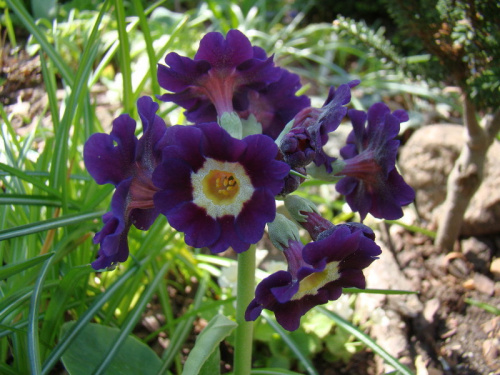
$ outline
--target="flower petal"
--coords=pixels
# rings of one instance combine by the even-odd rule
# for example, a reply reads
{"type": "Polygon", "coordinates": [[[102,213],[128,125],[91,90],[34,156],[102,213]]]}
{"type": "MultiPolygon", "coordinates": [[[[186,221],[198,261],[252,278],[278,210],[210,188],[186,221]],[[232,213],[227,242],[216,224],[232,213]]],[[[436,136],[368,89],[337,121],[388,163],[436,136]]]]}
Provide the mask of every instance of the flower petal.
{"type": "Polygon", "coordinates": [[[98,184],[103,184],[110,183],[116,186],[123,180],[130,176],[131,164],[134,162],[137,140],[134,134],[136,122],[127,115],[122,115],[113,121],[113,128],[110,135],[101,133],[93,134],[86,142],[84,148],[84,161],[88,171],[98,184]]]}

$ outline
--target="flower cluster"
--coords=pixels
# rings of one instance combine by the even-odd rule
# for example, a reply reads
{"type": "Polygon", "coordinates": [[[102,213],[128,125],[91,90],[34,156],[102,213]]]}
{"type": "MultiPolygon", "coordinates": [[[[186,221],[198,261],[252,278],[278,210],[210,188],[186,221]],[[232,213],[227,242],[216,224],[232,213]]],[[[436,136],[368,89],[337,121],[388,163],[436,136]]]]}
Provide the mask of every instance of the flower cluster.
{"type": "Polygon", "coordinates": [[[110,183],[116,187],[109,212],[103,216],[104,227],[94,236],[94,243],[101,245],[92,266],[96,269],[110,268],[127,259],[129,254],[127,236],[132,225],[146,231],[161,213],[175,230],[183,232],[186,244],[219,253],[231,248],[240,254],[262,238],[266,225],[271,239],[287,260],[288,270],[274,273],[258,285],[255,296],[246,313],[246,320],[255,320],[264,308],[273,311],[278,321],[286,330],[298,329],[301,316],[315,306],[338,298],[346,287],[365,288],[363,270],[381,253],[372,230],[361,223],[333,224],[321,217],[311,203],[290,193],[298,188],[308,173],[319,173],[327,179],[338,180],[337,190],[346,196],[347,203],[364,219],[368,213],[380,218],[394,219],[402,216],[402,206],[413,201],[414,193],[395,168],[400,122],[409,119],[403,110],[391,111],[382,103],[375,104],[366,112],[346,108],[351,98],[351,90],[361,82],[352,81],[331,89],[322,108],[311,107],[309,97],[296,95],[301,86],[299,76],[275,65],[274,60],[237,30],[230,30],[226,36],[213,31],[204,36],[194,59],[170,52],[158,69],[158,83],[169,92],[157,97],[162,101],[172,102],[184,108],[186,119],[193,124],[168,126],[157,113],[160,106],[148,97],[141,97],[136,105],[144,128],[139,140],[135,135],[136,122],[126,114],[115,119],[111,134],[93,134],[85,144],[84,161],[91,176],[100,184],[110,183]],[[330,136],[348,116],[353,129],[339,155],[342,159],[327,154],[324,149],[330,136]],[[293,222],[276,213],[276,199],[284,199],[293,222]],[[297,224],[308,230],[312,241],[304,245],[298,235],[297,224]]]}

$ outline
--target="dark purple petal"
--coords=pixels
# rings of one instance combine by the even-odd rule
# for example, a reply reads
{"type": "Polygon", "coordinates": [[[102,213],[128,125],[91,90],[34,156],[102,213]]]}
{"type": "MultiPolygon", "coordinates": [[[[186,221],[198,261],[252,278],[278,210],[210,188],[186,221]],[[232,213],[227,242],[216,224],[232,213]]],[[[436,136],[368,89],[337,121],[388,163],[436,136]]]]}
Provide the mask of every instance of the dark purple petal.
{"type": "Polygon", "coordinates": [[[214,105],[207,96],[202,91],[198,90],[187,89],[178,93],[171,94],[169,93],[158,96],[158,99],[167,102],[172,102],[186,109],[184,113],[187,120],[196,123],[212,122],[217,120],[217,111],[214,105]]]}
{"type": "Polygon", "coordinates": [[[167,159],[169,161],[163,163],[156,168],[153,174],[153,183],[160,189],[171,190],[176,191],[180,190],[185,192],[191,194],[192,190],[190,179],[192,168],[185,160],[176,157],[167,159]]]}
{"type": "MultiPolygon", "coordinates": [[[[221,218],[217,219],[221,227],[221,232],[219,238],[215,242],[208,245],[209,249],[214,253],[219,253],[226,250],[231,246],[235,252],[240,253],[246,251],[250,247],[250,243],[244,240],[239,234],[235,226],[235,217],[227,215],[221,218]]],[[[264,228],[262,228],[261,236],[262,236],[264,228]]]]}
{"type": "Polygon", "coordinates": [[[372,205],[370,209],[370,213],[377,218],[384,218],[390,220],[395,220],[400,218],[403,214],[401,206],[409,204],[414,200],[415,196],[414,190],[408,185],[397,171],[395,168],[389,174],[384,186],[379,189],[378,194],[374,194],[372,205]],[[385,187],[385,191],[379,191],[383,189],[385,187]]]}
{"type": "Polygon", "coordinates": [[[285,271],[279,271],[269,276],[260,282],[257,287],[255,293],[255,298],[248,307],[245,313],[245,319],[248,321],[256,320],[260,314],[263,308],[273,311],[272,308],[276,303],[276,298],[271,291],[271,288],[277,288],[291,286],[292,280],[290,274],[285,271]]]}
{"type": "Polygon", "coordinates": [[[199,49],[194,58],[196,60],[205,60],[209,62],[211,66],[217,69],[221,69],[234,67],[252,58],[254,54],[254,52],[249,40],[244,34],[237,30],[230,30],[227,34],[225,40],[223,35],[217,32],[211,32],[206,34],[201,40],[199,49]]]}
{"type": "Polygon", "coordinates": [[[273,311],[274,311],[277,322],[285,329],[291,332],[297,330],[300,325],[300,318],[308,311],[304,311],[304,306],[296,302],[289,302],[281,305],[277,305],[273,311]]]}
{"type": "Polygon", "coordinates": [[[160,213],[156,208],[152,208],[150,209],[135,209],[131,210],[130,215],[130,223],[140,230],[145,231],[149,229],[159,215],[160,213]]]}
{"type": "Polygon", "coordinates": [[[288,117],[293,116],[299,108],[307,99],[303,97],[299,99],[294,98],[297,87],[289,83],[273,88],[269,87],[284,75],[285,70],[275,66],[272,55],[269,59],[261,48],[252,47],[247,37],[237,30],[230,30],[225,37],[216,31],[206,34],[200,42],[200,46],[193,60],[174,53],[168,54],[165,61],[168,66],[158,65],[158,79],[160,86],[172,92],[158,97],[164,101],[171,101],[186,109],[185,115],[188,120],[197,123],[215,121],[225,112],[238,111],[243,118],[247,118],[251,113],[261,120],[267,120],[264,127],[273,126],[273,133],[279,134],[276,129],[285,126],[288,117]],[[255,110],[248,111],[254,98],[255,110]],[[281,86],[281,97],[274,92],[281,86]],[[288,105],[282,97],[289,97],[288,105]]]}
{"type": "MultiPolygon", "coordinates": [[[[285,163],[276,161],[277,147],[269,137],[262,135],[248,137],[243,140],[232,138],[225,130],[215,123],[209,123],[185,127],[177,126],[168,129],[164,139],[164,148],[161,165],[157,167],[153,175],[153,182],[160,190],[154,197],[155,205],[167,218],[174,228],[185,233],[186,243],[198,247],[206,246],[215,254],[231,247],[237,252],[246,251],[250,245],[260,240],[264,232],[265,224],[274,219],[276,210],[274,197],[283,188],[283,179],[290,169],[285,163]],[[220,167],[215,167],[215,173],[219,173],[225,162],[238,164],[247,175],[252,185],[251,196],[240,195],[235,198],[242,200],[240,206],[236,205],[228,211],[208,208],[199,194],[205,194],[204,187],[194,191],[191,180],[201,167],[208,168],[216,162],[222,162],[220,167]],[[202,228],[204,222],[208,224],[208,229],[202,228]],[[240,210],[236,214],[232,210],[240,210]]],[[[203,198],[215,206],[228,204],[208,194],[203,198]]],[[[204,169],[205,178],[212,172],[204,169]]],[[[238,189],[235,194],[240,194],[238,189]]]]}
{"type": "Polygon", "coordinates": [[[130,226],[126,216],[126,212],[127,198],[131,183],[131,178],[121,182],[117,187],[111,202],[111,211],[103,216],[104,225],[101,231],[95,234],[93,242],[96,244],[99,243],[100,247],[98,254],[98,258],[91,264],[94,269],[102,269],[107,268],[119,262],[123,262],[128,258],[129,250],[127,237],[130,226]]]}
{"type": "Polygon", "coordinates": [[[366,289],[366,281],[364,275],[360,269],[348,269],[343,271],[340,278],[333,283],[346,288],[351,287],[362,289],[366,289]]]}
{"type": "Polygon", "coordinates": [[[176,206],[176,207],[168,212],[168,217],[169,223],[174,229],[181,230],[185,233],[185,242],[189,245],[198,248],[212,245],[221,235],[222,228],[218,222],[206,214],[206,212],[191,202],[187,202],[176,206]]]}
{"type": "Polygon", "coordinates": [[[201,141],[203,137],[203,132],[195,126],[186,126],[176,125],[168,128],[162,141],[162,150],[163,148],[162,160],[176,158],[184,160],[194,172],[203,166],[205,159],[201,153],[201,141]],[[194,152],[193,147],[198,148],[199,152],[194,152]]]}
{"type": "Polygon", "coordinates": [[[407,119],[405,112],[400,110],[390,113],[390,109],[383,103],[376,103],[369,108],[368,113],[351,109],[348,114],[352,122],[353,130],[348,137],[346,146],[342,148],[340,152],[346,163],[344,169],[338,174],[346,176],[337,183],[336,190],[346,196],[346,201],[354,211],[359,211],[362,221],[369,212],[375,217],[389,219],[399,219],[403,214],[401,207],[411,202],[414,197],[413,189],[407,185],[396,170],[395,165],[399,143],[396,139],[400,129],[400,121],[407,119]]]}
{"type": "Polygon", "coordinates": [[[131,175],[131,166],[134,162],[137,140],[134,134],[136,122],[127,115],[122,115],[113,121],[113,128],[110,135],[101,133],[93,134],[86,142],[84,148],[84,161],[88,171],[98,184],[103,184],[110,183],[116,186],[123,180],[127,178],[131,175]]]}
{"type": "Polygon", "coordinates": [[[358,152],[363,149],[364,133],[365,125],[367,117],[366,112],[358,110],[352,109],[348,111],[348,115],[351,121],[353,129],[353,132],[348,136],[347,143],[352,143],[356,144],[358,152]]]}
{"type": "Polygon", "coordinates": [[[261,189],[257,189],[254,193],[250,201],[246,203],[241,212],[236,219],[235,226],[240,238],[242,238],[245,242],[254,244],[260,240],[264,231],[265,224],[274,220],[276,209],[274,195],[267,190],[261,189]]]}
{"type": "Polygon", "coordinates": [[[249,91],[248,96],[249,98],[247,108],[247,112],[241,113],[242,117],[247,117],[247,114],[253,114],[262,125],[263,129],[263,134],[270,136],[272,139],[276,139],[288,122],[292,120],[300,111],[310,105],[310,99],[304,95],[298,96],[295,95],[301,86],[300,80],[298,76],[284,69],[280,69],[281,73],[279,80],[268,85],[263,89],[256,91],[249,91]]]}
{"type": "Polygon", "coordinates": [[[314,307],[339,298],[342,293],[342,288],[352,287],[365,288],[365,280],[362,270],[374,261],[381,252],[380,247],[375,244],[373,230],[359,223],[350,223],[332,227],[325,231],[326,235],[321,239],[303,246],[295,241],[289,241],[289,247],[284,249],[285,256],[289,264],[289,271],[279,271],[266,278],[257,286],[255,298],[248,307],[246,314],[246,320],[255,320],[264,308],[274,312],[278,323],[288,330],[293,331],[299,327],[301,317],[314,307]],[[328,272],[323,272],[328,268],[328,272]]]}
{"type": "Polygon", "coordinates": [[[167,54],[165,61],[168,66],[169,67],[159,64],[157,74],[158,81],[161,87],[169,91],[178,92],[185,90],[196,82],[205,74],[210,70],[211,66],[207,61],[194,61],[186,57],[180,56],[175,52],[167,54]]]}
{"type": "Polygon", "coordinates": [[[298,292],[299,288],[299,284],[298,282],[294,282],[283,286],[279,286],[271,288],[271,291],[273,295],[279,303],[285,303],[287,302],[298,292]]]}
{"type": "Polygon", "coordinates": [[[356,188],[358,186],[359,182],[358,180],[352,177],[345,177],[340,180],[335,185],[336,189],[339,193],[347,196],[351,194],[356,188]]]}
{"type": "Polygon", "coordinates": [[[175,210],[179,205],[183,205],[187,202],[191,202],[193,198],[190,190],[176,189],[178,190],[164,190],[160,191],[155,194],[154,199],[155,206],[159,208],[160,213],[167,215],[171,210],[175,210]]]}
{"type": "Polygon", "coordinates": [[[149,97],[144,96],[139,99],[137,105],[139,115],[141,118],[143,129],[143,134],[138,142],[135,159],[151,172],[161,159],[161,151],[158,146],[167,129],[165,122],[160,117],[155,114],[160,106],[149,97]]]}
{"type": "Polygon", "coordinates": [[[251,135],[243,139],[247,146],[244,154],[240,159],[245,168],[249,174],[253,185],[257,187],[263,187],[267,188],[275,195],[279,194],[283,188],[284,184],[284,180],[291,168],[284,162],[274,160],[278,153],[278,149],[275,143],[269,137],[261,135],[251,135]]]}
{"type": "Polygon", "coordinates": [[[216,123],[209,123],[197,125],[203,132],[203,137],[201,145],[201,153],[211,158],[221,161],[225,161],[234,162],[240,159],[241,155],[245,152],[246,144],[241,140],[232,138],[227,131],[226,131],[216,123]]]}
{"type": "Polygon", "coordinates": [[[362,232],[358,231],[352,233],[348,227],[342,226],[337,226],[331,235],[324,239],[307,244],[304,248],[303,253],[303,258],[307,263],[317,267],[318,263],[323,259],[327,260],[328,262],[339,261],[350,255],[357,250],[362,232]]]}
{"type": "Polygon", "coordinates": [[[255,299],[250,302],[250,303],[245,312],[245,320],[248,321],[255,321],[260,315],[263,309],[263,305],[259,304],[255,299]]]}

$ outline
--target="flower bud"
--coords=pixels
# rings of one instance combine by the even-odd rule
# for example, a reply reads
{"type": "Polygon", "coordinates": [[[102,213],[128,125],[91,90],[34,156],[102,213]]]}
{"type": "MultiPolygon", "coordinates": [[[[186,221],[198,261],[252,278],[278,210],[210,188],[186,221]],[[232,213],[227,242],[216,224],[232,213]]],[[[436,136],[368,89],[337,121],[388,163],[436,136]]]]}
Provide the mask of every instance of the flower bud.
{"type": "Polygon", "coordinates": [[[319,214],[315,205],[310,201],[304,198],[294,195],[288,195],[285,199],[285,205],[290,214],[303,228],[307,230],[313,240],[316,240],[321,233],[334,227],[334,225],[329,221],[325,219],[319,214]]]}
{"type": "Polygon", "coordinates": [[[300,241],[300,238],[297,226],[291,220],[287,219],[284,215],[277,213],[274,221],[268,224],[268,231],[270,239],[275,247],[281,251],[283,251],[289,247],[289,242],[294,241],[300,241]]]}

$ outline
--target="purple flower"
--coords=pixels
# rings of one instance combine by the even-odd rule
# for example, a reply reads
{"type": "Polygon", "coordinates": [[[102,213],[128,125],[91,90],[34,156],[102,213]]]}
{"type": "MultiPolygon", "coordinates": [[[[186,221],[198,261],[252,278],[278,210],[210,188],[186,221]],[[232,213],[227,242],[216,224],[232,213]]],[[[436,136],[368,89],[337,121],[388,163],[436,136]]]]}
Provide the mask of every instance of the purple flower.
{"type": "Polygon", "coordinates": [[[111,211],[103,216],[104,227],[94,236],[94,243],[100,243],[98,258],[91,264],[96,269],[103,269],[126,260],[129,253],[127,238],[128,231],[132,224],[142,230],[147,230],[152,224],[159,213],[154,207],[153,196],[158,190],[152,183],[152,172],[161,159],[161,150],[158,143],[167,129],[163,120],[155,114],[158,108],[158,104],[153,102],[150,97],[143,97],[138,100],[138,110],[143,126],[143,136],[138,140],[134,135],[136,122],[126,114],[120,116],[114,120],[110,135],[101,133],[93,134],[84,145],[84,161],[88,171],[98,184],[112,183],[116,188],[111,203],[111,211]]]}
{"type": "Polygon", "coordinates": [[[273,57],[268,58],[263,50],[257,47],[252,47],[247,37],[238,30],[230,30],[225,40],[222,34],[215,32],[211,32],[205,35],[200,42],[200,46],[193,60],[189,58],[180,56],[176,53],[169,53],[166,57],[165,61],[168,66],[158,65],[158,80],[161,87],[174,93],[161,95],[160,99],[164,101],[171,101],[186,108],[185,116],[188,120],[196,123],[214,121],[225,112],[234,112],[233,101],[245,106],[248,101],[245,93],[250,89],[256,90],[265,88],[269,84],[278,80],[281,75],[281,70],[273,65],[273,57]]]}
{"type": "Polygon", "coordinates": [[[281,143],[280,147],[285,159],[293,168],[298,167],[303,167],[313,161],[317,166],[324,165],[328,173],[332,172],[331,163],[337,159],[328,155],[323,151],[323,147],[328,141],[328,134],[336,130],[347,113],[347,108],[344,106],[349,103],[351,98],[350,89],[359,84],[359,81],[352,81],[348,83],[340,85],[337,89],[330,87],[329,95],[322,108],[315,108],[309,107],[304,109],[295,116],[294,124],[290,132],[286,134],[281,143]]]}
{"type": "Polygon", "coordinates": [[[185,241],[188,245],[196,247],[209,247],[215,254],[231,247],[237,252],[243,252],[252,244],[260,240],[264,231],[265,224],[273,220],[276,214],[275,197],[283,188],[284,178],[289,174],[289,166],[285,163],[275,160],[278,150],[271,138],[263,135],[252,135],[240,140],[233,138],[215,122],[191,126],[173,126],[167,130],[162,162],[153,175],[153,181],[160,190],[154,197],[155,205],[167,218],[172,227],[185,233],[185,241]]]}
{"type": "Polygon", "coordinates": [[[247,105],[242,105],[235,109],[240,117],[244,119],[253,114],[256,119],[262,126],[262,133],[276,139],[288,122],[292,120],[300,111],[310,105],[310,99],[304,95],[300,96],[295,95],[297,91],[301,86],[299,76],[279,67],[281,75],[278,81],[270,84],[264,88],[259,90],[248,90],[247,95],[247,105]],[[241,110],[238,108],[246,108],[241,110]]]}
{"type": "Polygon", "coordinates": [[[384,103],[376,103],[369,108],[368,113],[356,110],[349,110],[348,114],[352,122],[353,130],[347,138],[346,145],[339,151],[344,160],[345,166],[339,174],[345,176],[336,185],[337,191],[345,195],[348,203],[353,211],[359,211],[362,221],[369,212],[377,218],[392,219],[398,219],[403,215],[401,207],[412,202],[415,196],[414,190],[406,183],[396,169],[395,165],[399,142],[396,138],[400,129],[400,122],[408,121],[408,116],[404,110],[396,110],[391,114],[390,110],[384,103]]]}
{"type": "Polygon", "coordinates": [[[276,272],[265,279],[257,286],[254,300],[249,304],[244,318],[249,321],[256,320],[264,308],[274,312],[277,322],[290,331],[296,330],[300,324],[300,318],[313,307],[338,299],[342,293],[342,288],[347,287],[365,288],[365,280],[362,270],[372,263],[381,252],[380,248],[373,240],[375,236],[369,235],[370,231],[359,226],[339,225],[323,233],[317,240],[304,246],[299,241],[290,240],[284,254],[288,263],[288,270],[276,272]]]}

